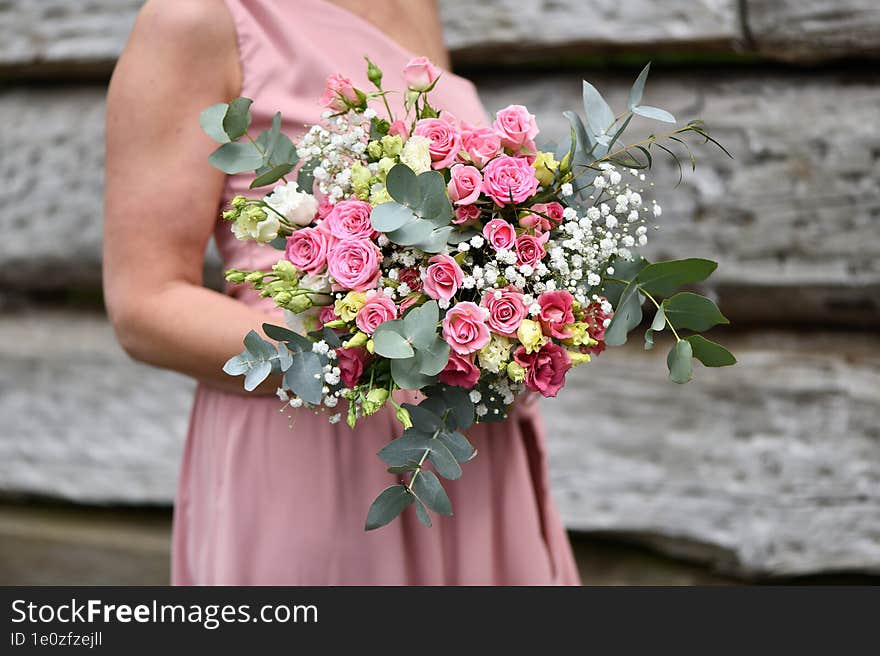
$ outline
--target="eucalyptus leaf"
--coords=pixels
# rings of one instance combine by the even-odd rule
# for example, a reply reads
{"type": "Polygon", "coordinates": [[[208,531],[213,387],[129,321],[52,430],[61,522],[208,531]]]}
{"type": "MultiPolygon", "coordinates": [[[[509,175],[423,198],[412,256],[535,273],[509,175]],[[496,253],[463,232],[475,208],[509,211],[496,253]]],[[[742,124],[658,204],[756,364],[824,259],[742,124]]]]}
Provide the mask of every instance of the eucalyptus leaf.
{"type": "Polygon", "coordinates": [[[451,432],[443,432],[436,437],[445,445],[456,459],[459,463],[467,462],[476,456],[476,450],[462,433],[457,431],[451,432]]]}
{"type": "Polygon", "coordinates": [[[433,229],[426,239],[420,241],[416,245],[419,249],[427,253],[436,253],[444,250],[448,244],[448,240],[453,231],[451,226],[433,229]]]}
{"type": "Polygon", "coordinates": [[[374,207],[371,212],[370,217],[371,225],[375,230],[386,233],[395,231],[407,224],[416,220],[416,217],[411,209],[403,205],[396,202],[385,202],[374,207]]]}
{"type": "Polygon", "coordinates": [[[693,351],[693,356],[701,362],[704,366],[711,367],[721,367],[734,365],[737,361],[732,353],[722,346],[700,335],[691,335],[685,339],[691,344],[693,351]]]}
{"type": "Polygon", "coordinates": [[[604,135],[611,128],[615,121],[615,115],[608,104],[594,86],[583,80],[583,99],[585,115],[589,127],[594,136],[604,135]]]}
{"type": "Polygon", "coordinates": [[[397,164],[388,171],[386,178],[386,187],[389,194],[396,201],[401,204],[414,209],[419,207],[421,199],[420,186],[416,175],[406,164],[397,164]]]}
{"type": "Polygon", "coordinates": [[[437,301],[431,300],[419,306],[411,308],[403,318],[403,333],[415,349],[429,348],[436,339],[439,320],[439,307],[437,301]]]}
{"type": "Polygon", "coordinates": [[[278,361],[281,372],[285,372],[292,364],[292,354],[290,350],[284,342],[279,342],[276,346],[278,357],[278,361]]]}
{"type": "Polygon", "coordinates": [[[667,261],[650,264],[641,270],[635,279],[639,286],[650,294],[664,297],[672,295],[683,285],[699,282],[706,279],[717,267],[717,263],[710,260],[695,258],[667,261]]]}
{"type": "Polygon", "coordinates": [[[225,173],[231,175],[248,171],[254,170],[262,164],[262,156],[252,143],[231,142],[224,144],[210,154],[208,160],[211,165],[225,173]]]}
{"type": "Polygon", "coordinates": [[[693,352],[691,344],[689,341],[683,339],[676,342],[676,343],[669,352],[667,358],[667,363],[669,371],[669,378],[674,382],[680,384],[686,383],[691,380],[693,373],[693,352]]]}
{"type": "Polygon", "coordinates": [[[663,301],[661,309],[671,324],[677,328],[682,328],[699,332],[707,330],[718,324],[726,324],[730,321],[721,313],[714,302],[706,297],[688,292],[680,292],[663,301]]]}
{"type": "Polygon", "coordinates": [[[386,321],[377,328],[373,335],[374,348],[376,353],[381,356],[392,359],[412,358],[414,354],[413,347],[403,335],[404,328],[404,324],[402,320],[394,320],[392,321],[386,321]]]}
{"type": "Polygon", "coordinates": [[[308,193],[312,193],[314,186],[314,176],[313,172],[318,163],[318,160],[312,159],[305,163],[299,170],[297,174],[297,182],[300,189],[308,193]]]}
{"type": "Polygon", "coordinates": [[[462,473],[461,467],[450,451],[441,441],[435,439],[430,441],[433,443],[428,457],[438,474],[449,480],[455,480],[461,477],[462,473]]]}
{"type": "Polygon", "coordinates": [[[311,351],[304,351],[293,354],[292,363],[285,373],[283,380],[285,386],[306,402],[312,404],[319,404],[322,398],[323,378],[323,364],[318,354],[311,351]]]}
{"type": "Polygon", "coordinates": [[[262,174],[257,176],[251,183],[249,188],[253,189],[275,183],[281,178],[291,172],[294,167],[294,164],[286,163],[274,167],[262,174]]]}
{"type": "Polygon", "coordinates": [[[250,330],[243,341],[246,348],[249,353],[258,358],[267,360],[273,357],[276,353],[274,345],[261,337],[255,330],[250,330]]]}
{"type": "Polygon", "coordinates": [[[646,330],[644,337],[644,349],[649,350],[653,349],[654,345],[654,338],[653,334],[654,332],[652,328],[646,330]]]}
{"type": "Polygon", "coordinates": [[[610,346],[619,346],[626,343],[628,333],[642,321],[642,299],[637,287],[633,282],[625,288],[618,305],[605,333],[605,342],[610,346]]]}
{"type": "Polygon", "coordinates": [[[441,515],[453,515],[451,503],[437,476],[432,472],[428,470],[423,470],[415,474],[412,486],[412,490],[421,501],[431,509],[441,515]]]}
{"type": "Polygon", "coordinates": [[[403,406],[409,413],[413,424],[413,428],[407,430],[424,434],[432,434],[436,431],[445,428],[441,417],[434,412],[420,405],[404,403],[403,406]]]}
{"type": "Polygon", "coordinates": [[[255,390],[272,372],[273,366],[271,361],[266,360],[255,363],[245,374],[244,389],[249,392],[255,390]]]}
{"type": "Polygon", "coordinates": [[[425,526],[429,528],[433,525],[429,514],[424,504],[416,497],[415,507],[416,511],[416,515],[419,521],[425,526]]]}
{"type": "Polygon", "coordinates": [[[403,466],[414,462],[419,463],[426,452],[430,450],[434,441],[431,437],[418,435],[406,434],[393,440],[385,445],[377,454],[384,463],[391,466],[403,466]]]}
{"type": "Polygon", "coordinates": [[[629,93],[627,107],[631,111],[640,104],[642,99],[645,85],[651,66],[650,61],[643,69],[635,81],[629,93]]]}
{"type": "Polygon", "coordinates": [[[632,108],[633,113],[651,119],[673,124],[677,123],[675,117],[667,111],[656,107],[640,105],[632,108]]]}
{"type": "Polygon", "coordinates": [[[270,241],[268,245],[274,249],[283,251],[286,250],[287,244],[287,238],[282,236],[274,239],[270,241]]]}
{"type": "Polygon", "coordinates": [[[651,330],[659,332],[665,328],[666,324],[666,316],[664,310],[665,303],[656,312],[651,325],[651,330]]]}
{"type": "Polygon", "coordinates": [[[222,144],[231,141],[223,128],[223,119],[229,106],[227,103],[217,103],[207,108],[200,113],[200,125],[204,132],[213,140],[222,144]]]}
{"type": "Polygon", "coordinates": [[[428,171],[419,175],[417,179],[420,197],[418,204],[419,215],[424,219],[434,222],[438,228],[448,224],[453,214],[452,206],[447,193],[443,175],[437,171],[428,171]]]}
{"type": "Polygon", "coordinates": [[[285,327],[264,323],[262,326],[264,333],[273,340],[287,342],[290,347],[295,351],[311,351],[313,343],[310,339],[285,327]]]}
{"type": "MultiPolygon", "coordinates": [[[[460,387],[446,384],[437,384],[422,390],[429,399],[439,399],[445,407],[451,409],[451,413],[447,419],[447,425],[453,428],[466,429],[472,425],[474,420],[474,404],[470,397],[470,392],[460,387]]],[[[439,415],[443,415],[442,410],[439,415]]]]}
{"type": "Polygon", "coordinates": [[[251,118],[249,109],[253,101],[249,98],[239,97],[230,102],[223,119],[222,125],[223,129],[232,142],[244,135],[248,128],[251,122],[251,118]]]}
{"type": "Polygon", "coordinates": [[[407,489],[404,485],[399,484],[388,487],[381,492],[371,505],[366,519],[365,530],[374,530],[389,523],[411,504],[415,501],[415,497],[407,489]]]}
{"type": "MultiPolygon", "coordinates": [[[[608,264],[614,269],[613,277],[620,280],[624,280],[628,282],[634,279],[638,274],[649,263],[642,257],[635,258],[631,260],[627,260],[620,257],[617,257],[608,264]]],[[[613,282],[606,282],[602,290],[602,294],[615,308],[618,304],[622,294],[627,285],[625,283],[613,282]]]]}
{"type": "Polygon", "coordinates": [[[445,368],[448,363],[450,354],[450,347],[446,341],[437,337],[425,348],[417,350],[416,355],[419,373],[429,376],[435,376],[441,373],[445,368]]]}
{"type": "Polygon", "coordinates": [[[391,374],[394,381],[401,389],[418,390],[437,381],[435,376],[426,375],[421,372],[422,364],[422,359],[416,356],[405,359],[395,359],[391,360],[391,374]]]}
{"type": "Polygon", "coordinates": [[[413,246],[421,243],[431,238],[434,228],[430,222],[422,220],[416,219],[391,232],[386,234],[390,241],[403,246],[413,246]]]}

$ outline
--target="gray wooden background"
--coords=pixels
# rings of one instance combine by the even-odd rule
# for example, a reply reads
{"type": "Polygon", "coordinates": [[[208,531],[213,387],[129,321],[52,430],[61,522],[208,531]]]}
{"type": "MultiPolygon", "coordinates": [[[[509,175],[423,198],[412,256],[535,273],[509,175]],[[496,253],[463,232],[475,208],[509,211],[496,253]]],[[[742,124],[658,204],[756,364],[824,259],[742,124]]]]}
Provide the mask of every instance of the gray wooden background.
{"type": "MultiPolygon", "coordinates": [[[[703,561],[724,572],[747,575],[785,575],[848,571],[880,573],[880,120],[880,2],[863,0],[439,0],[455,65],[476,82],[489,111],[517,101],[535,110],[545,135],[566,131],[560,111],[578,107],[580,79],[586,76],[618,104],[644,61],[656,61],[645,101],[670,109],[681,118],[702,117],[737,157],[733,162],[704,147],[699,168],[674,192],[674,170],[662,164],[657,191],[665,210],[650,256],[707,256],[722,263],[710,289],[735,325],[716,334],[740,357],[737,368],[717,371],[698,368],[696,382],[683,388],[665,381],[662,350],[646,354],[638,343],[609,352],[576,372],[561,398],[544,406],[551,434],[552,482],[566,522],[574,530],[626,536],[677,556],[703,561]]],[[[8,497],[35,495],[84,503],[168,504],[172,499],[192,386],[184,377],[133,363],[121,352],[100,309],[102,137],[105,84],[140,2],[136,0],[13,0],[0,3],[0,297],[0,490],[8,497]]]]}

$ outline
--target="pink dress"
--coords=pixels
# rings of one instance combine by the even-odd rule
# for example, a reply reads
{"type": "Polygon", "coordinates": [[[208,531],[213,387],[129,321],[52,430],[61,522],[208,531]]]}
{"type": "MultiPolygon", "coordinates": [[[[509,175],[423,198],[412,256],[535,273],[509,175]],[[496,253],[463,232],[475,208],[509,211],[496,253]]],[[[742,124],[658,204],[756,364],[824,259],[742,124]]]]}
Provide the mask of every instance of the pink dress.
{"type": "MultiPolygon", "coordinates": [[[[363,528],[367,510],[375,494],[396,481],[375,454],[401,430],[391,413],[383,411],[359,423],[355,431],[307,411],[298,411],[291,420],[281,412],[278,399],[226,393],[200,384],[196,393],[186,445],[174,517],[172,581],[178,585],[523,585],[580,584],[569,542],[548,490],[543,428],[535,405],[520,406],[507,422],[476,425],[468,434],[479,453],[458,481],[444,481],[456,515],[449,517],[434,516],[433,528],[422,527],[411,508],[388,526],[366,534],[363,528]]],[[[322,110],[317,103],[327,75],[343,71],[359,88],[369,89],[363,56],[367,54],[385,71],[385,88],[404,89],[401,70],[412,55],[364,19],[325,0],[226,0],[237,30],[243,78],[242,95],[253,99],[254,133],[267,127],[274,111],[282,111],[286,133],[298,136],[305,124],[318,122],[322,110]]],[[[471,82],[444,72],[431,103],[469,122],[485,122],[486,116],[471,82]]],[[[268,269],[279,251],[235,240],[228,226],[218,223],[215,236],[227,267],[268,269]]],[[[248,304],[264,308],[274,323],[283,322],[275,309],[242,287],[232,287],[227,292],[248,304]]],[[[247,194],[248,176],[230,176],[227,181],[224,201],[237,193],[247,194]]]]}

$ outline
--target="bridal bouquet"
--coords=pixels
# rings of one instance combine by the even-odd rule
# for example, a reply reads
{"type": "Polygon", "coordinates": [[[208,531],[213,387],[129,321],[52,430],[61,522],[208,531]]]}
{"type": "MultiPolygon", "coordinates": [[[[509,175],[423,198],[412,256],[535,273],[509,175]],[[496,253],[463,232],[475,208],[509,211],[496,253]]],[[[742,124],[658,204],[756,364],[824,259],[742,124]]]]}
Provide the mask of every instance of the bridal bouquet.
{"type": "Polygon", "coordinates": [[[645,174],[656,148],[676,157],[670,146],[683,147],[694,161],[684,137],[695,136],[714,142],[698,120],[628,145],[622,138],[634,115],[675,124],[669,112],[641,104],[648,66],[633,84],[626,110],[616,114],[592,85],[583,82],[584,116],[565,111],[571,131],[556,147],[538,147],[536,118],[521,104],[498,110],[491,125],[472,125],[431,104],[430,91],[443,80],[439,70],[422,57],[406,66],[405,116],[393,115],[379,69],[367,58],[368,78],[376,90],[362,91],[341,75],[330,76],[321,102],[326,109],[321,124],[312,126],[296,144],[281,132],[281,114],[255,139],[248,132],[250,99],[242,98],[207,108],[200,117],[203,130],[221,144],[209,161],[227,174],[255,171],[252,189],[274,185],[270,193],[234,197],[223,215],[237,237],[281,250],[272,271],[229,270],[227,281],[251,285],[286,311],[288,327],[264,324],[265,339],[252,330],[244,339],[245,350],[225,363],[226,373],[244,376],[245,390],[252,390],[272,375],[281,375],[278,397],[292,408],[306,407],[352,426],[389,403],[405,430],[377,453],[399,481],[381,492],[368,510],[366,529],[382,527],[412,504],[419,519],[430,527],[429,509],[440,514],[453,513],[439,478],[456,479],[476,452],[463,433],[475,422],[504,420],[511,405],[523,391],[556,397],[572,367],[582,365],[609,346],[621,345],[641,321],[643,301],[655,309],[644,347],[651,348],[658,333],[668,330],[672,339],[667,361],[672,382],[690,381],[694,358],[711,368],[736,362],[727,350],[697,333],[727,321],[710,299],[678,288],[707,279],[717,264],[700,258],[651,263],[636,255],[662,210],[649,196],[645,174]],[[423,401],[398,406],[392,395],[398,389],[420,391],[423,401]]]}

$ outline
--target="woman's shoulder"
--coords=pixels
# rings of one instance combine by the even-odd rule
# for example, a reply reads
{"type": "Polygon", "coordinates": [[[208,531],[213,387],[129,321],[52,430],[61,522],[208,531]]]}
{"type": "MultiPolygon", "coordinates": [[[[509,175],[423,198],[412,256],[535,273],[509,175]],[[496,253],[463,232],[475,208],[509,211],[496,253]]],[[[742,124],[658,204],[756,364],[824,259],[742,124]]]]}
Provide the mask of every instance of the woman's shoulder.
{"type": "Polygon", "coordinates": [[[141,58],[151,52],[158,58],[176,68],[175,62],[180,63],[180,70],[186,70],[192,73],[209,72],[211,78],[222,77],[233,92],[240,83],[235,23],[224,0],[147,0],[139,13],[132,30],[126,50],[135,50],[141,58]]]}

